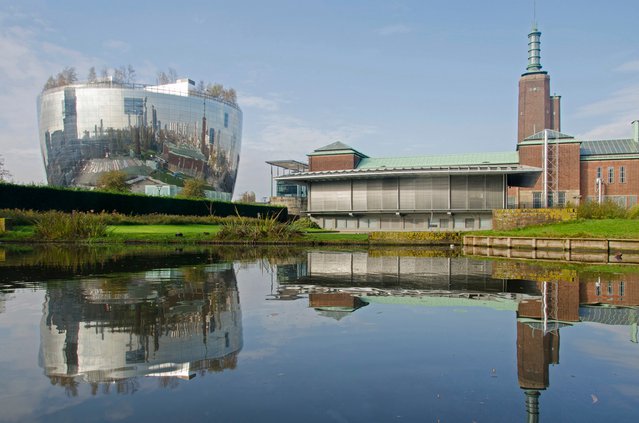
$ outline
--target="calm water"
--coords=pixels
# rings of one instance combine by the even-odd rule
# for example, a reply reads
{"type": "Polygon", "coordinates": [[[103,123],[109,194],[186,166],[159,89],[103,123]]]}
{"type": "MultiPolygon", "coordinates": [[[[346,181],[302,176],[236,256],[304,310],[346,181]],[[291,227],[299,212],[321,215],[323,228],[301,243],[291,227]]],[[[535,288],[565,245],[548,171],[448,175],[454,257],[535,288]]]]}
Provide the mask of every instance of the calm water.
{"type": "Polygon", "coordinates": [[[599,268],[568,268],[512,262],[474,260],[443,251],[394,249],[334,251],[326,250],[157,248],[141,247],[126,249],[0,248],[0,421],[70,421],[369,422],[373,421],[466,422],[635,422],[639,417],[639,345],[636,338],[639,313],[639,274],[614,268],[615,274],[599,268]]]}

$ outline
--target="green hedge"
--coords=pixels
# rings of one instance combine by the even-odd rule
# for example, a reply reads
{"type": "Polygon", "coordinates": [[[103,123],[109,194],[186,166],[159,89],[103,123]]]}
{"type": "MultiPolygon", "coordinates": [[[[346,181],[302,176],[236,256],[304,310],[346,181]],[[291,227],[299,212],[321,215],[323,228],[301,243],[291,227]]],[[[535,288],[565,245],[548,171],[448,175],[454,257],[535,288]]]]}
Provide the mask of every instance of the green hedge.
{"type": "Polygon", "coordinates": [[[201,216],[212,215],[221,217],[238,215],[246,217],[266,217],[277,216],[279,220],[284,221],[288,218],[287,209],[283,207],[269,206],[197,199],[187,199],[160,197],[132,194],[125,194],[41,186],[29,186],[0,183],[0,209],[17,209],[41,211],[54,210],[69,212],[73,211],[96,212],[114,212],[131,215],[160,214],[201,216]]]}

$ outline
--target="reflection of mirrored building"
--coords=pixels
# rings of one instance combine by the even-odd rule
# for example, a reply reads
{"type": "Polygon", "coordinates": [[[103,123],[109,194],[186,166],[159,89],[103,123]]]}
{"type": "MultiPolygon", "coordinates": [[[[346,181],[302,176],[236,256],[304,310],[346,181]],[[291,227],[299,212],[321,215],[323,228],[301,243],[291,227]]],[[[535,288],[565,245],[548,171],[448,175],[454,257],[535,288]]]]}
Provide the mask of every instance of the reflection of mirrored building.
{"type": "Polygon", "coordinates": [[[172,84],[149,86],[116,83],[111,81],[69,85],[45,90],[39,98],[38,111],[40,143],[49,184],[65,186],[94,186],[100,174],[115,170],[123,171],[131,177],[146,176],[179,187],[190,177],[204,180],[211,197],[230,199],[233,193],[240,153],[242,125],[242,112],[236,104],[201,94],[190,79],[182,79],[172,84]]]}
{"type": "Polygon", "coordinates": [[[234,270],[231,264],[202,267],[153,271],[123,281],[98,279],[48,285],[41,325],[40,365],[52,383],[67,387],[75,387],[82,379],[96,388],[102,382],[117,382],[120,392],[129,392],[136,376],[155,376],[167,384],[174,378],[189,379],[200,373],[236,368],[238,354],[242,347],[242,327],[240,306],[234,270]]]}

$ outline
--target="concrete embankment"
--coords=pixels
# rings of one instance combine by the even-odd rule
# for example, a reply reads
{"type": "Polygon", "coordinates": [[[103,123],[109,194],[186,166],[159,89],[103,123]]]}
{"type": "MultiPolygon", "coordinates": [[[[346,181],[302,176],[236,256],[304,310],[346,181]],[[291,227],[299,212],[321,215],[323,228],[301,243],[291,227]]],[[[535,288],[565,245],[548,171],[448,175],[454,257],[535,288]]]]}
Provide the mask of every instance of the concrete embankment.
{"type": "Polygon", "coordinates": [[[525,237],[463,236],[464,254],[474,255],[513,258],[559,260],[563,261],[605,263],[624,263],[639,264],[639,240],[611,239],[557,238],[525,237]]]}

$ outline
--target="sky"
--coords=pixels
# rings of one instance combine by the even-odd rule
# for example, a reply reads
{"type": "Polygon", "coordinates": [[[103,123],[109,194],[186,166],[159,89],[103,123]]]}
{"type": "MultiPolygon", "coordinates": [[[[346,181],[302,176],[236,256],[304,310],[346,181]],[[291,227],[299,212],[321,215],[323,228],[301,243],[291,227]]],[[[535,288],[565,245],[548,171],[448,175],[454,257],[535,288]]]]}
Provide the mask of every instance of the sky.
{"type": "Polygon", "coordinates": [[[46,183],[38,139],[36,99],[48,77],[73,65],[84,80],[89,68],[115,67],[131,64],[136,70],[138,83],[155,83],[157,72],[174,68],[181,77],[220,83],[236,89],[244,120],[240,164],[234,197],[253,190],[259,199],[270,195],[270,169],[265,160],[292,159],[306,161],[306,154],[337,139],[372,157],[389,157],[470,152],[512,151],[517,143],[517,83],[527,64],[527,35],[535,18],[542,33],[541,64],[551,77],[551,91],[562,96],[562,132],[586,139],[631,138],[631,121],[639,118],[639,33],[636,29],[637,1],[537,0],[534,15],[533,0],[449,1],[314,0],[150,1],[0,0],[0,153],[15,183],[46,183]]]}

